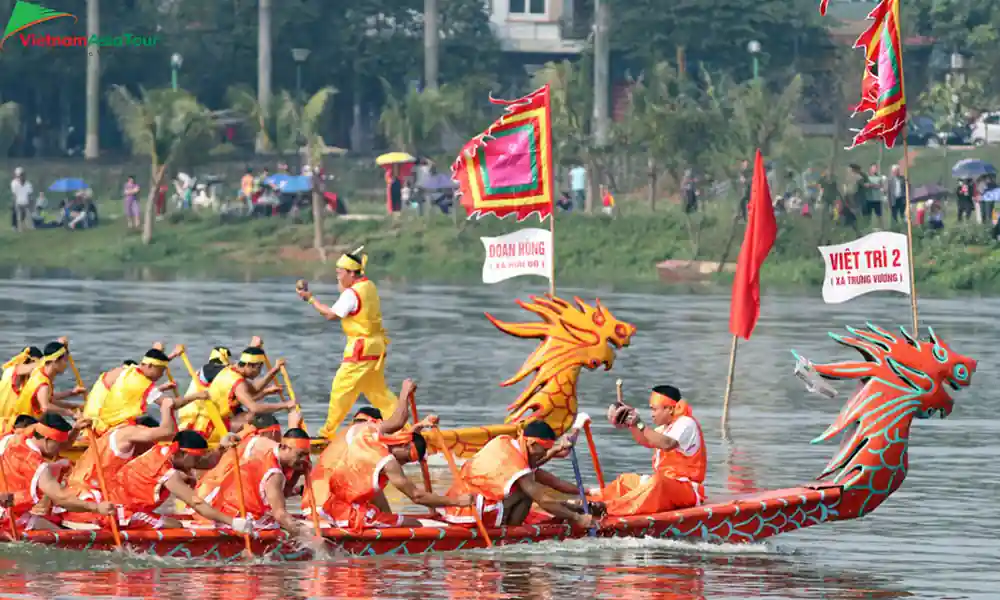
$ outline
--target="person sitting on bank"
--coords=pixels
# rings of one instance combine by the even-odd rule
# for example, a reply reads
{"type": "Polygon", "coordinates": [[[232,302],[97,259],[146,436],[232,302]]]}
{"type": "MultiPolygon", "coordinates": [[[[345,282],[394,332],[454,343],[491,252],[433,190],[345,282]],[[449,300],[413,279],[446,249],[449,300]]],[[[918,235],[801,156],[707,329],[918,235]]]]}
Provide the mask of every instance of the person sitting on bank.
{"type": "Polygon", "coordinates": [[[610,516],[646,515],[696,506],[705,500],[704,481],[707,463],[705,446],[700,426],[694,417],[690,407],[676,387],[669,385],[653,387],[649,400],[652,421],[655,427],[648,427],[639,416],[636,409],[623,403],[610,405],[607,418],[618,429],[628,428],[635,442],[643,447],[654,449],[652,475],[622,474],[605,488],[589,490],[589,498],[604,505],[597,507],[610,516]]]}

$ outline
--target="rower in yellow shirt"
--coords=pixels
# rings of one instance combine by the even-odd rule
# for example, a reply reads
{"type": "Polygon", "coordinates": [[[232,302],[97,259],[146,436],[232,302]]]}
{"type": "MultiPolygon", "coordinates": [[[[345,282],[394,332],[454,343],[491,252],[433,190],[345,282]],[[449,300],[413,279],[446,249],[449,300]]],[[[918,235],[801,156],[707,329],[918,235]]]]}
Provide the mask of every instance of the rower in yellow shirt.
{"type": "Polygon", "coordinates": [[[18,355],[13,357],[3,365],[0,374],[0,434],[6,434],[12,430],[15,420],[22,414],[30,414],[30,406],[22,406],[19,402],[21,390],[33,371],[37,368],[39,363],[43,356],[41,349],[32,346],[24,348],[18,355]]]}
{"type": "Polygon", "coordinates": [[[69,391],[57,392],[54,388],[54,380],[69,368],[68,340],[62,338],[58,341],[49,343],[42,350],[43,356],[35,368],[19,390],[17,403],[13,413],[15,417],[22,414],[39,418],[43,413],[52,412],[60,415],[71,416],[74,410],[81,407],[77,404],[66,402],[67,398],[83,395],[87,389],[78,386],[69,391]]]}
{"type": "Polygon", "coordinates": [[[119,425],[134,421],[145,414],[148,404],[157,403],[164,392],[175,388],[176,384],[172,381],[158,386],[156,382],[162,378],[169,364],[170,357],[159,348],[153,347],[145,353],[138,365],[121,366],[106,373],[101,377],[88,398],[89,410],[97,413],[93,424],[95,432],[101,434],[119,425]],[[103,398],[99,398],[101,386],[106,387],[107,391],[103,398]]]}
{"type": "Polygon", "coordinates": [[[335,262],[340,298],[330,307],[317,301],[308,288],[308,282],[302,281],[296,284],[297,292],[301,299],[309,303],[323,316],[330,320],[340,320],[347,341],[341,364],[332,383],[327,420],[319,432],[320,437],[332,438],[341,422],[351,409],[359,394],[363,394],[373,406],[379,409],[386,419],[390,418],[398,402],[396,395],[388,388],[384,376],[385,357],[389,341],[383,325],[378,292],[374,284],[365,275],[367,260],[362,247],[343,255],[335,262]]]}

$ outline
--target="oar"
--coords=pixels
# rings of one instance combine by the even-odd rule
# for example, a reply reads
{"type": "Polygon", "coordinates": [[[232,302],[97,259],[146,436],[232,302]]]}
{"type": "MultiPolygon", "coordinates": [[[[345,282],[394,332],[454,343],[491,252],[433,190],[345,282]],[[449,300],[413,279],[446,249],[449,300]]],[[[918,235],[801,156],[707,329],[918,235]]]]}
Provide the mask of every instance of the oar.
{"type": "MultiPolygon", "coordinates": [[[[7,509],[8,521],[10,529],[11,541],[14,542],[20,539],[14,514],[13,506],[7,509]]],[[[0,485],[2,485],[5,491],[13,495],[13,490],[10,489],[8,485],[4,467],[3,468],[2,457],[0,457],[0,485]]]]}
{"type": "Polygon", "coordinates": [[[69,350],[67,349],[66,355],[69,363],[73,372],[78,387],[84,387],[84,383],[82,379],[81,375],[69,350]]]}
{"type": "MultiPolygon", "coordinates": [[[[572,465],[581,501],[582,508],[585,514],[591,515],[589,504],[587,499],[581,471],[574,445],[570,453],[572,465]]],[[[591,527],[588,532],[589,537],[596,537],[596,527],[591,527]]]]}
{"type": "MultiPolygon", "coordinates": [[[[461,477],[461,475],[450,448],[446,445],[444,437],[439,428],[435,426],[433,429],[447,461],[455,482],[459,483],[462,489],[468,491],[467,487],[461,477]]],[[[492,547],[493,545],[482,519],[476,506],[472,506],[473,512],[476,522],[479,531],[486,543],[487,547],[492,547]]]]}
{"type": "MultiPolygon", "coordinates": [[[[283,364],[280,371],[288,391],[289,399],[296,404],[296,408],[301,414],[301,406],[298,404],[296,395],[286,368],[283,364]]],[[[301,428],[306,431],[307,429],[304,419],[304,417],[301,422],[301,428]]]]}
{"type": "MultiPolygon", "coordinates": [[[[272,368],[272,364],[270,359],[265,353],[264,358],[266,367],[270,371],[272,368]]],[[[285,394],[283,389],[279,388],[279,395],[283,401],[285,399],[285,394]]]]}
{"type": "Polygon", "coordinates": [[[316,536],[322,538],[322,530],[319,518],[318,507],[315,498],[313,484],[311,476],[311,469],[307,469],[304,475],[305,480],[305,484],[308,489],[308,501],[311,509],[313,526],[316,536]]]}
{"type": "MultiPolygon", "coordinates": [[[[424,483],[425,490],[428,492],[433,492],[429,468],[426,459],[421,459],[419,462],[424,483]]],[[[416,403],[415,396],[412,392],[409,396],[409,407],[415,425],[419,420],[416,403]]],[[[441,439],[443,443],[443,437],[441,439]]]]}
{"type": "Polygon", "coordinates": [[[192,379],[197,379],[197,372],[193,367],[186,353],[186,348],[180,356],[189,374],[192,379]]]}
{"type": "MultiPolygon", "coordinates": [[[[242,519],[246,519],[247,514],[246,511],[243,487],[243,482],[240,464],[238,446],[234,446],[232,450],[234,461],[234,468],[236,480],[240,514],[242,519]]],[[[251,543],[250,534],[244,533],[243,535],[245,543],[245,552],[248,557],[253,557],[253,553],[251,543]]]]}
{"type": "MultiPolygon", "coordinates": [[[[98,456],[94,461],[102,496],[107,502],[111,501],[100,456],[98,456]]],[[[115,512],[114,510],[108,518],[110,526],[115,543],[118,550],[123,548],[115,512]]],[[[86,430],[90,439],[90,445],[95,446],[97,442],[97,437],[92,428],[87,428],[86,430]]]]}

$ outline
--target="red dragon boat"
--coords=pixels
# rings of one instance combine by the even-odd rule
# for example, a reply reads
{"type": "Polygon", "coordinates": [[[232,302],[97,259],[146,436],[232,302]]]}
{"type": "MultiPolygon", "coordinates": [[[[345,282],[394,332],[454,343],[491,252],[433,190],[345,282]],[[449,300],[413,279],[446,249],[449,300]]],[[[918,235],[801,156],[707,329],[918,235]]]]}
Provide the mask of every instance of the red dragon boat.
{"type": "MultiPolygon", "coordinates": [[[[847,402],[831,426],[813,444],[844,433],[844,442],[815,483],[753,494],[682,510],[626,518],[606,517],[599,522],[593,533],[604,538],[645,537],[720,543],[749,543],[818,524],[863,517],[881,505],[902,483],[907,473],[909,433],[913,420],[949,416],[954,404],[947,390],[968,387],[977,362],[955,352],[928,329],[928,339],[920,340],[901,329],[898,336],[869,323],[865,329],[847,328],[849,335],[830,334],[838,343],[858,350],[861,360],[813,366],[824,379],[860,379],[865,386],[847,402]]],[[[544,340],[512,383],[535,371],[535,381],[512,407],[511,423],[526,418],[543,418],[566,431],[576,414],[575,381],[582,366],[593,370],[603,363],[609,370],[614,357],[610,347],[627,345],[636,327],[616,320],[598,303],[595,309],[577,300],[575,306],[551,296],[520,305],[543,317],[545,323],[515,326],[490,319],[502,330],[521,337],[538,337],[544,340]],[[559,397],[537,397],[546,389],[559,397]]],[[[443,552],[486,547],[485,539],[474,529],[427,523],[425,527],[376,529],[358,533],[335,527],[322,530],[325,550],[362,556],[443,552]]],[[[179,529],[154,531],[121,531],[123,545],[131,550],[163,556],[230,561],[244,556],[244,538],[214,530],[179,529]]],[[[489,529],[494,545],[505,545],[588,537],[591,532],[564,524],[544,523],[489,529]]],[[[309,560],[322,551],[281,531],[265,531],[252,538],[253,555],[276,561],[309,560]]],[[[114,550],[115,544],[111,531],[27,531],[21,539],[38,544],[77,550],[114,550]]],[[[449,444],[464,456],[512,424],[451,431],[449,444]]]]}

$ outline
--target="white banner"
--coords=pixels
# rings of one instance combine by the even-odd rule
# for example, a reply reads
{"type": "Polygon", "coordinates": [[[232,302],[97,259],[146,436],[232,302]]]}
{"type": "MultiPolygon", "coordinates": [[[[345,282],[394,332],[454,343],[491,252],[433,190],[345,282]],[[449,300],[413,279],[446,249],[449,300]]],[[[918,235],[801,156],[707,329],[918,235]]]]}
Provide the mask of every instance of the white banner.
{"type": "Polygon", "coordinates": [[[903,234],[883,231],[873,233],[846,244],[818,247],[825,260],[826,272],[822,293],[824,301],[829,304],[841,303],[870,292],[886,290],[909,294],[909,267],[907,249],[907,237],[903,234]]]}
{"type": "Polygon", "coordinates": [[[550,278],[553,255],[552,235],[549,230],[534,228],[528,228],[498,237],[481,237],[486,253],[483,269],[483,282],[493,284],[514,277],[524,275],[537,275],[550,278]]]}

